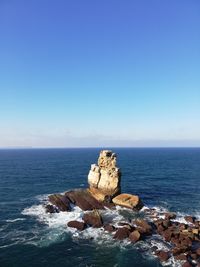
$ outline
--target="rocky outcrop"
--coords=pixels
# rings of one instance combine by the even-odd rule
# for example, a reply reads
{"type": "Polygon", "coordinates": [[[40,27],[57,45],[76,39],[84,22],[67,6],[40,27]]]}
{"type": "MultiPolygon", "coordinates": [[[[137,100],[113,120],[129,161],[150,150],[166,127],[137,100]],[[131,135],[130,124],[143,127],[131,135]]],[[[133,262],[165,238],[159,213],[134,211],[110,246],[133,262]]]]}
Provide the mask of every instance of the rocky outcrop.
{"type": "Polygon", "coordinates": [[[52,213],[63,212],[73,212],[74,206],[78,206],[82,210],[81,221],[71,221],[67,223],[67,227],[73,228],[79,231],[83,231],[90,227],[101,228],[99,232],[104,231],[109,234],[116,240],[122,240],[126,239],[133,245],[140,240],[144,241],[153,235],[159,235],[159,237],[166,245],[168,251],[158,249],[157,245],[152,248],[152,252],[161,262],[166,261],[170,258],[184,261],[183,266],[198,266],[200,259],[200,221],[196,218],[192,216],[185,216],[185,221],[180,223],[176,218],[178,214],[170,212],[162,212],[162,216],[159,215],[155,208],[149,209],[145,208],[139,214],[138,211],[144,206],[139,196],[135,195],[121,193],[120,183],[121,173],[116,163],[116,155],[109,150],[103,150],[100,154],[97,164],[92,164],[88,177],[89,188],[73,190],[60,194],[54,194],[49,196],[49,203],[44,207],[49,216],[53,216],[52,213]],[[118,206],[129,208],[129,210],[120,209],[124,212],[130,214],[129,219],[124,216],[124,220],[117,221],[114,217],[115,212],[111,212],[111,217],[108,210],[114,209],[118,210],[118,206]]]}
{"type": "Polygon", "coordinates": [[[121,189],[120,187],[120,183],[121,173],[119,168],[117,167],[116,162],[116,154],[109,150],[104,150],[100,152],[100,155],[98,161],[98,165],[96,164],[92,164],[88,176],[88,181],[91,193],[100,201],[105,201],[109,202],[115,195],[119,194],[121,189]]]}
{"type": "Polygon", "coordinates": [[[140,198],[138,197],[140,196],[128,194],[121,194],[112,199],[112,202],[116,205],[122,206],[127,208],[140,210],[143,206],[143,204],[140,198]]]}

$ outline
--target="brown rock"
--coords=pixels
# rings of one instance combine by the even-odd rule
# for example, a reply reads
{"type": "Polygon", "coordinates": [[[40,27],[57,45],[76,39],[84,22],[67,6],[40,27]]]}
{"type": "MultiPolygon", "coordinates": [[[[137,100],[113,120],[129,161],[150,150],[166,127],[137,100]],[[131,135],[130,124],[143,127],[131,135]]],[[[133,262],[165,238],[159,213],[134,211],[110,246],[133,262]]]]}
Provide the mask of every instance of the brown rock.
{"type": "Polygon", "coordinates": [[[198,256],[200,256],[200,247],[195,251],[198,256]]]}
{"type": "Polygon", "coordinates": [[[161,262],[166,261],[170,258],[170,253],[162,250],[161,251],[157,251],[155,254],[157,255],[161,262]]]}
{"type": "Polygon", "coordinates": [[[198,235],[199,233],[199,229],[195,228],[193,228],[192,231],[193,234],[198,235]]]}
{"type": "Polygon", "coordinates": [[[196,218],[192,216],[185,216],[184,218],[187,222],[192,223],[194,223],[196,218]]]}
{"type": "Polygon", "coordinates": [[[67,192],[66,191],[65,196],[70,199],[71,202],[75,205],[76,205],[81,208],[81,209],[85,211],[89,210],[98,209],[104,209],[104,205],[100,202],[95,199],[88,190],[82,189],[78,190],[76,190],[67,192]]]}
{"type": "Polygon", "coordinates": [[[129,238],[131,241],[132,242],[134,243],[138,241],[138,239],[139,241],[141,236],[139,232],[140,231],[135,230],[134,231],[130,233],[129,238]]]}
{"type": "Polygon", "coordinates": [[[70,201],[68,197],[64,195],[60,194],[53,194],[48,197],[49,201],[54,205],[61,211],[70,211],[71,209],[70,205],[70,201]]]}
{"type": "Polygon", "coordinates": [[[96,228],[104,226],[103,225],[103,223],[102,218],[98,211],[96,209],[95,211],[87,213],[84,214],[83,218],[84,222],[88,225],[96,228]]]}
{"type": "Polygon", "coordinates": [[[185,247],[190,248],[192,245],[192,240],[191,242],[190,238],[186,238],[182,240],[181,241],[181,246],[187,246],[185,247]]]}
{"type": "Polygon", "coordinates": [[[164,233],[165,229],[162,225],[159,225],[157,229],[157,232],[161,235],[164,233]]]}
{"type": "Polygon", "coordinates": [[[175,258],[177,260],[187,260],[187,255],[185,254],[178,254],[180,255],[176,255],[175,258]]]}
{"type": "Polygon", "coordinates": [[[181,266],[184,267],[192,267],[192,264],[188,261],[187,261],[181,266]]]}
{"type": "Polygon", "coordinates": [[[191,253],[190,255],[193,260],[196,260],[198,257],[199,256],[195,253],[191,253]]]}
{"type": "Polygon", "coordinates": [[[173,232],[169,229],[168,229],[164,231],[162,235],[163,235],[164,239],[168,242],[170,242],[173,232]]]}
{"type": "Polygon", "coordinates": [[[84,230],[86,226],[84,222],[74,221],[70,221],[69,223],[68,221],[68,225],[67,223],[68,227],[70,227],[75,228],[80,231],[83,231],[84,230]]]}
{"type": "Polygon", "coordinates": [[[186,252],[188,249],[186,246],[180,246],[182,245],[178,246],[172,249],[172,254],[175,256],[186,252]]]}
{"type": "Polygon", "coordinates": [[[110,232],[112,232],[116,230],[117,229],[113,226],[114,225],[108,224],[104,226],[104,230],[110,232]]]}
{"type": "Polygon", "coordinates": [[[141,233],[139,234],[143,234],[148,235],[152,233],[152,228],[150,224],[146,221],[142,219],[138,219],[136,221],[135,219],[132,223],[137,226],[136,227],[136,229],[141,233]]]}
{"type": "Polygon", "coordinates": [[[170,212],[169,212],[165,214],[165,220],[169,220],[177,218],[176,217],[176,213],[170,212]]]}
{"type": "Polygon", "coordinates": [[[114,236],[115,239],[122,240],[129,237],[130,231],[128,228],[124,227],[120,228],[118,228],[114,236]]]}
{"type": "Polygon", "coordinates": [[[56,207],[50,204],[47,204],[45,207],[45,211],[48,213],[58,213],[59,211],[56,207]]]}
{"type": "Polygon", "coordinates": [[[140,198],[139,197],[139,196],[128,194],[121,194],[112,199],[113,203],[116,205],[122,206],[127,208],[140,210],[143,206],[143,204],[140,198]]]}
{"type": "Polygon", "coordinates": [[[163,220],[163,221],[162,225],[166,228],[170,227],[171,225],[171,224],[170,220],[167,219],[163,220]]]}
{"type": "Polygon", "coordinates": [[[179,228],[182,232],[182,230],[186,230],[187,229],[187,225],[183,223],[182,222],[179,226],[179,228]]]}

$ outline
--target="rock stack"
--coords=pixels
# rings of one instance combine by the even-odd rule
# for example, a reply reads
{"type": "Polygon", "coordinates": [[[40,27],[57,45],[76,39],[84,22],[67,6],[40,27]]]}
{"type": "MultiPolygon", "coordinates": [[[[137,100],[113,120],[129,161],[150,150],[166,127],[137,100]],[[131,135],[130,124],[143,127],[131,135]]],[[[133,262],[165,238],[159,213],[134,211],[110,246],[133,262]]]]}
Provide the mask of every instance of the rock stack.
{"type": "Polygon", "coordinates": [[[142,202],[138,195],[124,194],[120,194],[121,190],[120,182],[121,178],[121,170],[117,167],[116,158],[116,154],[109,150],[102,150],[98,160],[98,164],[92,164],[88,176],[89,189],[79,189],[68,191],[63,194],[55,194],[49,196],[49,200],[52,205],[48,204],[46,207],[46,211],[51,213],[55,212],[64,211],[71,211],[71,204],[75,205],[79,207],[84,211],[96,209],[103,209],[106,207],[113,208],[117,205],[132,209],[140,210],[143,206],[142,202]]]}
{"type": "Polygon", "coordinates": [[[152,247],[152,253],[159,258],[161,262],[166,261],[171,258],[183,261],[183,267],[194,266],[200,266],[200,220],[191,216],[185,216],[185,223],[181,223],[176,219],[176,213],[168,213],[158,214],[156,210],[147,208],[142,211],[144,218],[137,216],[132,220],[131,218],[125,221],[121,221],[116,224],[116,220],[112,219],[107,222],[102,215],[105,208],[113,209],[117,205],[129,208],[130,213],[136,215],[143,205],[138,195],[124,194],[120,194],[121,189],[120,184],[121,174],[120,170],[117,166],[116,159],[116,155],[109,150],[104,150],[100,152],[98,164],[92,164],[88,177],[89,189],[80,189],[68,191],[62,194],[49,195],[49,202],[45,207],[47,213],[68,212],[73,212],[73,207],[78,206],[83,211],[83,215],[80,221],[69,221],[66,227],[74,228],[80,231],[84,231],[88,227],[101,228],[112,235],[114,240],[121,240],[126,239],[133,243],[147,239],[151,236],[158,235],[167,244],[168,250],[159,250],[157,246],[152,247]]]}
{"type": "Polygon", "coordinates": [[[116,154],[109,150],[104,150],[100,152],[100,155],[98,161],[98,165],[96,164],[92,164],[89,173],[88,177],[89,189],[93,196],[100,201],[105,201],[110,202],[113,197],[119,194],[121,190],[120,183],[121,174],[120,170],[117,166],[116,159],[116,154]]]}

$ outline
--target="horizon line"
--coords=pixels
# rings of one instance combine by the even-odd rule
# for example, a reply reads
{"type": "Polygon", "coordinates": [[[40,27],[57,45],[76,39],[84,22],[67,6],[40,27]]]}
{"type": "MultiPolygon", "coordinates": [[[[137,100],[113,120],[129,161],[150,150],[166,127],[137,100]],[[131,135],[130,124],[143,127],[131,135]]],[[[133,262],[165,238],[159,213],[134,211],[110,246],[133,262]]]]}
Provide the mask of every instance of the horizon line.
{"type": "Polygon", "coordinates": [[[0,150],[7,149],[90,149],[106,149],[113,148],[117,149],[118,148],[123,149],[121,148],[127,149],[131,149],[144,148],[148,149],[149,148],[200,148],[200,146],[90,146],[72,147],[34,147],[28,146],[26,147],[0,147],[0,150]]]}

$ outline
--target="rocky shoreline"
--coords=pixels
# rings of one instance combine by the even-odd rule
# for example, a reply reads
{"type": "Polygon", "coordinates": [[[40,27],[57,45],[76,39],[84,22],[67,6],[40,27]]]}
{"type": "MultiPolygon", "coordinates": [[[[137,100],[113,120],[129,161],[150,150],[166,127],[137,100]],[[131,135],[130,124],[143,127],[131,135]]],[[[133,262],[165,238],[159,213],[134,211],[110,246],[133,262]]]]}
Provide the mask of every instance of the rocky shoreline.
{"type": "Polygon", "coordinates": [[[152,247],[152,254],[159,258],[160,262],[164,263],[171,258],[180,261],[183,267],[200,266],[200,220],[191,216],[186,216],[184,223],[176,220],[178,214],[169,212],[164,212],[161,217],[154,208],[145,208],[139,196],[129,194],[121,193],[121,171],[116,164],[116,154],[108,150],[103,150],[100,154],[98,164],[92,164],[88,177],[89,188],[73,190],[60,194],[54,194],[49,196],[49,202],[45,208],[47,213],[72,212],[72,207],[77,206],[83,211],[83,216],[81,221],[69,221],[66,226],[82,231],[90,227],[101,228],[112,236],[114,240],[129,240],[133,245],[139,241],[147,239],[154,235],[158,235],[167,245],[168,249],[162,250],[155,246],[152,247]],[[112,211],[118,206],[128,208],[135,214],[140,214],[141,209],[143,208],[143,214],[148,216],[148,219],[138,216],[138,218],[124,220],[114,224],[113,220],[105,221],[102,215],[102,211],[106,209],[112,211]]]}

